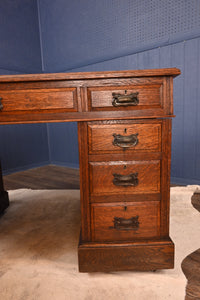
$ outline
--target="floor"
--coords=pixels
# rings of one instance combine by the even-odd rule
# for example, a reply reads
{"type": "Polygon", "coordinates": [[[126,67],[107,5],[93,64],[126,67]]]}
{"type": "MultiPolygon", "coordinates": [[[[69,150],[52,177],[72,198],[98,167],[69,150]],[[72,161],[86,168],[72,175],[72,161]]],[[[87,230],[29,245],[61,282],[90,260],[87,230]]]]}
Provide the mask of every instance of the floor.
{"type": "Polygon", "coordinates": [[[40,190],[41,189],[79,189],[79,170],[77,169],[70,168],[59,166],[51,165],[47,165],[49,166],[44,166],[15,173],[9,175],[3,176],[4,186],[5,190],[12,190],[22,188],[27,188],[40,190]]]}
{"type": "MultiPolygon", "coordinates": [[[[49,166],[45,166],[27,170],[4,176],[3,178],[5,190],[13,190],[21,188],[28,188],[37,190],[44,189],[79,189],[79,170],[70,168],[52,165],[47,165],[49,166]]],[[[193,266],[193,270],[198,278],[199,280],[200,269],[200,259],[199,255],[200,253],[200,248],[193,254],[199,257],[194,259],[192,255],[187,258],[192,260],[195,266],[193,266]]],[[[185,299],[189,300],[196,299],[200,299],[200,294],[198,298],[193,298],[193,293],[199,292],[195,290],[200,286],[197,283],[194,287],[192,282],[188,280],[187,294],[185,299]]],[[[200,193],[197,197],[193,198],[193,204],[196,209],[200,210],[200,193]]],[[[187,264],[188,260],[186,260],[185,271],[187,277],[191,275],[191,271],[187,264]]],[[[191,263],[188,264],[191,266],[191,263]]]]}

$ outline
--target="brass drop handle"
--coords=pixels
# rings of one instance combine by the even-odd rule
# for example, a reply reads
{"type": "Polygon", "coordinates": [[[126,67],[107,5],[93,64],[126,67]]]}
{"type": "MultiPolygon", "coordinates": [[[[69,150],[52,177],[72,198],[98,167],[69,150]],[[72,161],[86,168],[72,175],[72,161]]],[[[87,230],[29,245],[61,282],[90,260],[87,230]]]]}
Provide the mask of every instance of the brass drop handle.
{"type": "Polygon", "coordinates": [[[138,177],[138,173],[136,172],[137,173],[132,173],[128,175],[123,175],[115,173],[113,174],[114,178],[113,180],[113,184],[117,186],[122,186],[126,187],[131,186],[137,186],[139,182],[138,177]]]}
{"type": "Polygon", "coordinates": [[[114,228],[118,230],[138,230],[139,228],[139,217],[138,215],[133,217],[132,217],[128,219],[123,218],[119,217],[114,217],[113,221],[114,225],[114,228]]]}
{"type": "Polygon", "coordinates": [[[113,145],[116,146],[123,148],[128,148],[133,147],[137,145],[139,141],[138,140],[138,133],[129,135],[130,136],[125,136],[118,134],[114,133],[113,135],[114,139],[113,141],[113,145]]]}
{"type": "Polygon", "coordinates": [[[3,109],[3,105],[1,101],[2,101],[2,97],[0,97],[0,111],[4,110],[3,109]]]}
{"type": "Polygon", "coordinates": [[[125,93],[125,94],[116,93],[112,93],[113,99],[112,104],[114,107],[123,106],[135,106],[139,104],[138,94],[139,94],[138,92],[134,93],[126,94],[126,90],[125,93]]]}

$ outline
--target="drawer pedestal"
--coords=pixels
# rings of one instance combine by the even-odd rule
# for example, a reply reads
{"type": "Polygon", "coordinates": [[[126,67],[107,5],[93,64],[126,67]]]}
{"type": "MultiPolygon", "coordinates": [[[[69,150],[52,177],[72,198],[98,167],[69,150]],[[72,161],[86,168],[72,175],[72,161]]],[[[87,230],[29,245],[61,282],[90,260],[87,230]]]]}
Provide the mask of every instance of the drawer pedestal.
{"type": "Polygon", "coordinates": [[[148,120],[144,119],[136,120],[124,120],[84,122],[79,125],[79,136],[81,151],[84,155],[80,160],[80,170],[86,179],[81,194],[82,211],[88,212],[88,219],[82,219],[82,230],[78,249],[79,265],[79,270],[83,272],[106,271],[135,270],[151,270],[173,268],[174,264],[174,245],[169,236],[170,160],[171,126],[171,118],[148,120]],[[137,142],[132,138],[131,134],[137,134],[137,142]],[[120,136],[116,144],[116,135],[120,136]]]}

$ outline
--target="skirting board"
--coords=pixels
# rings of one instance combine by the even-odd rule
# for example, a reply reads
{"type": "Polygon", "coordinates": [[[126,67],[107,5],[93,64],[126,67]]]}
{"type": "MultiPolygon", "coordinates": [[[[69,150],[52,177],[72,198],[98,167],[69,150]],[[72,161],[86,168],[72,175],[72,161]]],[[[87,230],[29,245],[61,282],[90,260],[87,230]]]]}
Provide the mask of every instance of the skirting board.
{"type": "Polygon", "coordinates": [[[200,185],[200,179],[183,178],[172,177],[171,178],[171,184],[178,185],[184,185],[182,186],[191,185],[200,185]]]}

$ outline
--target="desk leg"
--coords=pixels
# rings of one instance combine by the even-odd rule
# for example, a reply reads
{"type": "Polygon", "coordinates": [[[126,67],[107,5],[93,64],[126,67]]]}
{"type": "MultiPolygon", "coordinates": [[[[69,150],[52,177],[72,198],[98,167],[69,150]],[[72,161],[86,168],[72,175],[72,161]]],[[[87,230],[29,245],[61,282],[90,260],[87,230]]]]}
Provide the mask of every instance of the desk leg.
{"type": "Polygon", "coordinates": [[[2,174],[1,163],[0,166],[0,213],[1,215],[4,211],[9,205],[9,200],[7,191],[4,190],[3,181],[2,174]]]}

